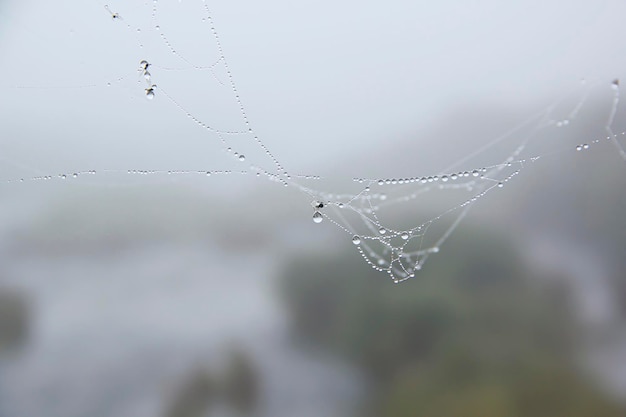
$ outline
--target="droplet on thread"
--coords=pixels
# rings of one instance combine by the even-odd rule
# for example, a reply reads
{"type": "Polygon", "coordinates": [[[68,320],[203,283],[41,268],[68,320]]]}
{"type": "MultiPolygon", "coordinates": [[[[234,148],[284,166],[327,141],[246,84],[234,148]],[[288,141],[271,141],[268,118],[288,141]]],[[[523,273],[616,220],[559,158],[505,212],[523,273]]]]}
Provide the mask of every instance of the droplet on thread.
{"type": "Polygon", "coordinates": [[[323,220],[323,216],[319,211],[315,211],[315,212],[312,218],[313,218],[313,221],[318,224],[322,222],[323,220]]]}
{"type": "Polygon", "coordinates": [[[245,161],[245,156],[243,155],[239,155],[238,159],[240,160],[238,161],[243,161],[241,162],[245,161]]]}
{"type": "Polygon", "coordinates": [[[379,229],[379,233],[382,235],[386,234],[386,232],[387,232],[385,228],[381,227],[379,229]]]}
{"type": "Polygon", "coordinates": [[[401,234],[401,238],[404,240],[408,240],[409,236],[410,235],[406,232],[404,232],[401,234]]]}
{"type": "Polygon", "coordinates": [[[355,235],[352,239],[352,243],[355,245],[359,245],[361,242],[361,240],[359,236],[355,235]]]}

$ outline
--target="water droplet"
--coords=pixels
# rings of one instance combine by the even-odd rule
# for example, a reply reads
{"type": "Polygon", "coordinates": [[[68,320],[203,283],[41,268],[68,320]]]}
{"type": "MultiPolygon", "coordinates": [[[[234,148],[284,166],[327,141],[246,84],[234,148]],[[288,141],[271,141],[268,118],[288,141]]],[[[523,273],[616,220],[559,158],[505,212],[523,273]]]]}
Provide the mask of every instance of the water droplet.
{"type": "Polygon", "coordinates": [[[449,179],[447,175],[443,175],[441,178],[442,182],[447,182],[449,179]]]}
{"type": "Polygon", "coordinates": [[[77,178],[78,177],[78,173],[73,173],[73,178],[77,178]]]}
{"type": "Polygon", "coordinates": [[[148,100],[152,100],[153,99],[155,95],[154,90],[153,88],[147,88],[146,90],[145,88],[145,93],[146,97],[148,100]]]}
{"type": "Polygon", "coordinates": [[[313,216],[313,220],[314,222],[319,224],[320,223],[323,221],[323,216],[319,211],[315,211],[314,215],[313,216]]]}
{"type": "Polygon", "coordinates": [[[401,235],[401,237],[403,240],[407,240],[409,238],[409,234],[407,232],[403,232],[401,235]]]}
{"type": "Polygon", "coordinates": [[[504,184],[503,182],[499,182],[497,185],[497,187],[501,188],[505,185],[504,184]]]}
{"type": "Polygon", "coordinates": [[[342,202],[338,203],[338,208],[344,208],[344,203],[340,203],[342,202]]]}
{"type": "Polygon", "coordinates": [[[111,83],[109,82],[108,81],[106,85],[108,86],[106,87],[111,87],[111,83]]]}
{"type": "Polygon", "coordinates": [[[144,69],[143,75],[145,79],[149,81],[151,79],[151,75],[149,71],[145,70],[144,69]]]}
{"type": "Polygon", "coordinates": [[[387,232],[385,228],[381,227],[379,229],[379,233],[382,235],[386,234],[386,232],[387,232]]]}
{"type": "Polygon", "coordinates": [[[245,161],[245,156],[243,155],[239,155],[238,159],[240,160],[238,161],[243,161],[241,162],[245,161]]]}
{"type": "Polygon", "coordinates": [[[141,62],[140,60],[140,67],[145,70],[151,65],[146,60],[142,60],[141,62]]]}
{"type": "Polygon", "coordinates": [[[475,177],[478,177],[480,175],[480,171],[476,169],[472,171],[472,175],[475,177]]]}
{"type": "Polygon", "coordinates": [[[355,235],[352,239],[352,243],[355,245],[359,245],[361,242],[361,240],[359,236],[355,235]]]}
{"type": "Polygon", "coordinates": [[[433,247],[430,250],[431,253],[438,253],[439,251],[439,247],[435,247],[437,246],[433,247]]]}
{"type": "Polygon", "coordinates": [[[612,82],[612,86],[611,84],[612,89],[617,90],[619,89],[619,79],[614,79],[612,82]]]}
{"type": "Polygon", "coordinates": [[[581,145],[577,145],[576,148],[577,151],[581,151],[583,150],[583,146],[581,145]]]}
{"type": "Polygon", "coordinates": [[[585,150],[589,149],[589,144],[583,144],[583,149],[585,150]]]}

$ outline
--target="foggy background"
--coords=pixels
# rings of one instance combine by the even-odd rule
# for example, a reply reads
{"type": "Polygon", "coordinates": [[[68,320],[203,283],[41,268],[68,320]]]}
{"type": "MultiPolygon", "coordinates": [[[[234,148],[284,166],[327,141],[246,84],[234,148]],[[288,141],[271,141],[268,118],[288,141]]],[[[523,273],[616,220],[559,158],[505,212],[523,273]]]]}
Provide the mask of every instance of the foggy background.
{"type": "MultiPolygon", "coordinates": [[[[483,2],[209,2],[212,23],[198,0],[160,1],[153,19],[153,2],[74,1],[58,2],[0,1],[0,416],[555,416],[623,416],[626,393],[626,295],[624,249],[626,245],[626,163],[608,140],[576,153],[575,145],[603,138],[614,95],[610,82],[625,76],[626,56],[621,51],[626,5],[623,1],[483,2]],[[247,156],[242,164],[225,151],[217,136],[194,123],[184,112],[223,130],[246,130],[223,65],[207,70],[220,56],[210,30],[213,23],[252,129],[289,172],[331,178],[315,185],[329,192],[360,191],[349,179],[434,175],[559,100],[549,118],[565,119],[588,92],[579,114],[565,129],[546,129],[524,156],[545,155],[500,191],[479,201],[461,226],[415,278],[398,287],[364,263],[347,235],[327,222],[314,225],[308,195],[252,175],[127,175],[126,170],[245,170],[253,163],[273,172],[273,164],[248,135],[228,137],[230,146],[247,156]],[[146,83],[138,70],[141,59],[149,60],[155,99],[145,100],[146,83]]],[[[451,202],[435,190],[419,200],[385,213],[389,220],[415,224],[414,218],[444,211],[451,202]]],[[[469,169],[500,162],[525,138],[520,132],[457,167],[469,169]]],[[[623,143],[626,118],[620,107],[613,127],[623,143]]]]}

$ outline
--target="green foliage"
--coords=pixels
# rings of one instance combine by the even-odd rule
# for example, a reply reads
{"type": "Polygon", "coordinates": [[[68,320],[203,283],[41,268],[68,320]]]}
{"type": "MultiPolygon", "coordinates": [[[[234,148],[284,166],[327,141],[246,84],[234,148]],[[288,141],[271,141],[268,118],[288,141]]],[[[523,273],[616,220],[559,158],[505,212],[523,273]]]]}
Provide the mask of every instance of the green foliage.
{"type": "Polygon", "coordinates": [[[373,415],[396,417],[423,415],[427,416],[536,417],[561,415],[568,416],[613,416],[618,411],[576,372],[573,358],[576,332],[576,325],[570,313],[567,291],[531,278],[509,243],[504,240],[460,230],[439,258],[432,259],[415,279],[400,285],[393,284],[349,254],[324,255],[326,262],[315,259],[298,260],[287,268],[281,282],[282,293],[293,320],[293,329],[303,343],[325,347],[343,356],[366,371],[374,382],[373,401],[367,407],[373,415]]]}

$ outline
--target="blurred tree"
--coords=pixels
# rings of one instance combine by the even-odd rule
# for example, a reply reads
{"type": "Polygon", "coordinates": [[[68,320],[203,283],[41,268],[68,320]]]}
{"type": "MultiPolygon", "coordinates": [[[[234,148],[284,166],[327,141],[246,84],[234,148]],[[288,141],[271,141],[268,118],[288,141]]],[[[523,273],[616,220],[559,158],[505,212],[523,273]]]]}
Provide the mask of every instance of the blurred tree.
{"type": "Polygon", "coordinates": [[[239,416],[251,415],[256,409],[259,389],[258,374],[249,356],[235,347],[229,353],[230,357],[227,367],[223,374],[216,375],[201,367],[192,370],[175,393],[174,397],[169,406],[165,415],[169,417],[204,417],[211,414],[218,407],[227,409],[239,416]]]}
{"type": "Polygon", "coordinates": [[[228,403],[242,415],[248,415],[252,413],[257,404],[259,389],[259,382],[257,372],[250,358],[238,349],[233,349],[230,354],[231,354],[229,366],[223,379],[223,383],[225,391],[225,395],[228,400],[228,403]]]}
{"type": "Polygon", "coordinates": [[[4,288],[0,288],[0,353],[4,351],[14,350],[22,346],[26,341],[30,323],[30,309],[26,299],[20,292],[4,288]]]}
{"type": "Polygon", "coordinates": [[[201,368],[193,370],[185,379],[175,394],[173,399],[166,412],[166,417],[204,417],[217,395],[217,383],[208,371],[201,368]]]}

